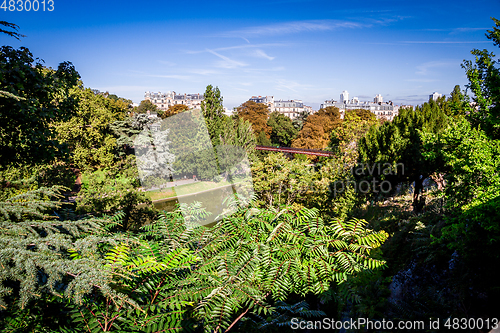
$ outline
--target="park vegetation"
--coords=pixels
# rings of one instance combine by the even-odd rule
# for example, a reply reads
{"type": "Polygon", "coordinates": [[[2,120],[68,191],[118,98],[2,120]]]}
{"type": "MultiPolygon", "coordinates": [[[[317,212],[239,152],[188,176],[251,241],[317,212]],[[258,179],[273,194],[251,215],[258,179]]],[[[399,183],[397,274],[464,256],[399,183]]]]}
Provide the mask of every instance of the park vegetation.
{"type": "MultiPolygon", "coordinates": [[[[443,328],[448,318],[495,318],[500,286],[492,270],[500,264],[500,66],[488,50],[472,50],[475,60],[465,60],[462,66],[470,83],[463,92],[457,85],[449,96],[400,111],[393,121],[380,122],[367,110],[340,111],[332,106],[292,120],[250,100],[240,105],[233,116],[224,116],[220,89],[208,84],[200,110],[187,110],[185,106],[175,106],[162,113],[148,100],[133,109],[128,99],[86,88],[74,65],[64,61],[57,69],[47,68],[26,49],[3,46],[0,50],[0,330],[10,332],[291,332],[292,320],[306,320],[367,318],[373,321],[421,320],[427,324],[423,331],[432,332],[428,318],[439,319],[443,328]],[[248,203],[235,194],[224,201],[230,212],[208,227],[199,224],[209,213],[203,203],[180,204],[168,210],[157,209],[150,195],[142,190],[135,152],[141,148],[136,138],[156,124],[152,112],[172,125],[162,138],[166,154],[177,153],[173,168],[180,176],[194,172],[203,180],[214,178],[213,170],[230,169],[216,152],[228,146],[240,146],[250,164],[254,194],[248,203]],[[309,159],[276,153],[255,153],[255,144],[331,150],[335,156],[309,159]],[[188,129],[204,129],[208,134],[211,152],[188,129]],[[186,143],[181,147],[168,146],[169,140],[186,143]]],[[[500,21],[494,19],[495,25],[485,35],[500,47],[500,21]]],[[[15,24],[0,21],[1,32],[22,39],[15,24]]]]}

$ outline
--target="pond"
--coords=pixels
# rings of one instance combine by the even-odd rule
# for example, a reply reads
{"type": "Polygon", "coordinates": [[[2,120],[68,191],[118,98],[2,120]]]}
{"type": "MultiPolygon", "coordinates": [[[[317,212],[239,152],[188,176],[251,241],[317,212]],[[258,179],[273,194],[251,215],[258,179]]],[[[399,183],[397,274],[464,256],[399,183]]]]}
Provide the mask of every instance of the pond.
{"type": "Polygon", "coordinates": [[[178,203],[184,203],[191,204],[195,202],[201,202],[203,207],[209,212],[212,213],[207,218],[199,222],[201,225],[210,226],[215,224],[217,218],[227,206],[224,204],[224,200],[229,197],[238,192],[237,185],[234,184],[207,190],[192,194],[179,194],[175,197],[153,201],[155,208],[159,210],[174,211],[178,203]]]}

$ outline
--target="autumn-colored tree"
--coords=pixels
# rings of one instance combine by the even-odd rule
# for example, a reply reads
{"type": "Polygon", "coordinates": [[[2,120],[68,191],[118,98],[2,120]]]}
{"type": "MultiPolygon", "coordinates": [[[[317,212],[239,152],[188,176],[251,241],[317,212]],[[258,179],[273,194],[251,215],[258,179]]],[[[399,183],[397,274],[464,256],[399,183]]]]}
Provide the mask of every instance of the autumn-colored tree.
{"type": "Polygon", "coordinates": [[[269,110],[267,105],[259,103],[252,101],[248,101],[236,108],[238,116],[239,117],[250,122],[255,135],[259,135],[259,133],[263,131],[268,139],[271,136],[272,128],[267,125],[267,121],[269,114],[269,110]]]}
{"type": "Polygon", "coordinates": [[[340,113],[338,108],[334,107],[328,107],[319,110],[314,114],[309,116],[306,121],[302,129],[299,133],[297,138],[292,143],[292,147],[311,149],[323,149],[327,147],[330,140],[330,134],[333,129],[341,124],[340,113]]]}
{"type": "Polygon", "coordinates": [[[161,118],[164,119],[166,118],[185,111],[189,110],[189,108],[187,105],[181,104],[174,104],[176,105],[171,105],[167,110],[167,111],[161,114],[161,118]]]}

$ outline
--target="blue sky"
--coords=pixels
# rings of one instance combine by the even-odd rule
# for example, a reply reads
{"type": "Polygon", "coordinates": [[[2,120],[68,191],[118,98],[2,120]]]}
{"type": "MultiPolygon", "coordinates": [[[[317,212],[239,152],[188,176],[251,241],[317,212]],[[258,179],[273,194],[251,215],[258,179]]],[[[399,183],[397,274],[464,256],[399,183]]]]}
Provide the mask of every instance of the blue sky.
{"type": "Polygon", "coordinates": [[[500,0],[452,1],[354,0],[346,1],[256,0],[246,3],[235,1],[84,1],[54,0],[54,11],[11,12],[0,10],[1,20],[20,25],[20,33],[27,36],[19,41],[5,35],[0,36],[1,45],[26,46],[48,66],[55,67],[62,61],[71,61],[79,72],[85,86],[116,94],[138,103],[143,99],[145,91],[174,91],[178,93],[203,93],[208,83],[219,87],[224,97],[224,105],[232,109],[255,95],[271,95],[278,99],[300,99],[315,109],[326,99],[338,99],[343,89],[362,100],[372,100],[376,94],[382,94],[384,101],[392,100],[397,104],[422,104],[433,91],[448,95],[456,84],[465,85],[467,81],[460,64],[466,59],[472,59],[469,50],[486,48],[498,54],[498,50],[483,34],[494,25],[491,16],[500,18],[500,0]]]}

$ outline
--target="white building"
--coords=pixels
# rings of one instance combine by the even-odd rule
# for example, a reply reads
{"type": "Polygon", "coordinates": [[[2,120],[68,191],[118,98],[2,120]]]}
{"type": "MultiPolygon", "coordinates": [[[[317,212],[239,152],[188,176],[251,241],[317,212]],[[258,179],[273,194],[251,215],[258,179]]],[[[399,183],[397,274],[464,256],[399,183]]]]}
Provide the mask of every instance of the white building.
{"type": "Polygon", "coordinates": [[[343,91],[341,95],[340,96],[340,103],[344,103],[344,104],[348,102],[349,100],[349,95],[348,91],[343,91]]]}
{"type": "Polygon", "coordinates": [[[312,113],[313,111],[311,106],[304,105],[302,100],[289,100],[285,101],[281,100],[275,101],[274,96],[253,96],[249,100],[259,103],[266,104],[271,112],[279,112],[283,114],[291,119],[298,117],[301,112],[307,112],[312,113]]]}
{"type": "Polygon", "coordinates": [[[440,94],[436,92],[432,93],[434,94],[429,95],[429,100],[431,99],[435,101],[439,98],[442,97],[442,94],[440,94]]]}
{"type": "Polygon", "coordinates": [[[377,118],[384,118],[388,120],[392,120],[398,113],[399,108],[395,107],[391,101],[387,102],[383,102],[383,98],[380,94],[376,95],[373,102],[363,101],[359,101],[359,97],[354,97],[350,100],[348,99],[349,93],[344,90],[340,96],[340,102],[333,100],[326,100],[322,105],[321,103],[320,108],[325,108],[329,106],[337,107],[341,114],[342,119],[346,110],[362,109],[369,110],[374,113],[377,118]]]}
{"type": "Polygon", "coordinates": [[[204,95],[196,94],[176,94],[174,90],[174,92],[161,93],[161,92],[156,93],[147,91],[145,94],[145,100],[149,100],[161,110],[166,111],[170,106],[178,104],[182,104],[188,106],[189,109],[201,109],[201,102],[204,98],[204,95]]]}

